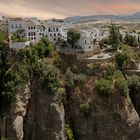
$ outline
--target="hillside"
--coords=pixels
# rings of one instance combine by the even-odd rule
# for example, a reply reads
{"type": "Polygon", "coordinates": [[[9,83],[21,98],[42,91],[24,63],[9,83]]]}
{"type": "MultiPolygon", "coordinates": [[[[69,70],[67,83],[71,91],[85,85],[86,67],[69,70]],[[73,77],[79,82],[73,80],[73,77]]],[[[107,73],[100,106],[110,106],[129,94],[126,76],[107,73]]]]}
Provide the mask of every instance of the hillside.
{"type": "Polygon", "coordinates": [[[68,17],[64,19],[70,21],[73,23],[78,22],[96,21],[105,19],[114,20],[123,20],[130,21],[139,20],[140,18],[140,12],[138,12],[132,15],[98,15],[84,16],[80,16],[68,17]]]}

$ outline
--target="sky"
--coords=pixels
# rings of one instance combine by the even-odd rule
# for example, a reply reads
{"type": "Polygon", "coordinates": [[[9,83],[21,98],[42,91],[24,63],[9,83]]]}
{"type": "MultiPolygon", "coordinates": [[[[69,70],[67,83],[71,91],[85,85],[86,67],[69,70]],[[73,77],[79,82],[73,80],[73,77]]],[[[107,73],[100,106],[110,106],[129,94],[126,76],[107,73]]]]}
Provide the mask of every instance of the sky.
{"type": "Polygon", "coordinates": [[[128,14],[132,14],[136,12],[140,12],[140,0],[0,0],[0,15],[2,15],[12,17],[37,17],[41,19],[56,18],[62,18],[70,16],[76,16],[95,15],[114,14],[116,15],[121,14],[121,15],[128,14]]]}

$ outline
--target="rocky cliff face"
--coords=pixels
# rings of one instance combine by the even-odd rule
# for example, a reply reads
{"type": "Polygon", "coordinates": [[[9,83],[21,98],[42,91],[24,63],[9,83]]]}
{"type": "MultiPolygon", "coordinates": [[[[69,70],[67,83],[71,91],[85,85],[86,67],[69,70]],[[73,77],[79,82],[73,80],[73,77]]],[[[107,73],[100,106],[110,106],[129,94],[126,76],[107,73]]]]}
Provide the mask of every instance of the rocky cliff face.
{"type": "MultiPolygon", "coordinates": [[[[9,140],[67,140],[65,132],[65,124],[69,124],[74,136],[74,140],[136,140],[140,139],[140,126],[138,113],[135,109],[129,96],[127,97],[122,97],[115,91],[109,98],[101,97],[96,93],[95,86],[95,82],[97,77],[93,76],[89,76],[88,74],[87,81],[83,84],[78,84],[75,80],[74,85],[71,91],[65,90],[65,94],[63,96],[63,101],[60,103],[59,98],[60,97],[49,94],[46,88],[40,88],[38,79],[34,79],[32,83],[29,82],[26,86],[24,90],[16,94],[15,99],[12,103],[10,111],[0,120],[0,125],[1,135],[3,136],[7,135],[9,140]],[[85,104],[83,103],[88,103],[88,112],[85,113],[81,108],[81,104],[85,104]]],[[[86,70],[84,74],[86,74],[86,70]]]]}
{"type": "Polygon", "coordinates": [[[33,86],[32,91],[33,94],[31,96],[30,101],[28,105],[27,113],[24,119],[24,140],[40,140],[38,139],[45,140],[65,140],[64,127],[65,122],[64,113],[64,109],[63,105],[58,103],[55,99],[56,98],[52,96],[47,93],[47,90],[44,90],[44,91],[41,89],[35,84],[35,86],[33,86]],[[35,87],[37,88],[34,88],[35,87]]]}
{"type": "MultiPolygon", "coordinates": [[[[74,90],[73,95],[70,100],[70,108],[71,120],[75,137],[76,140],[137,140],[140,138],[140,134],[139,117],[136,111],[132,105],[132,103],[129,97],[125,98],[121,97],[116,93],[117,94],[114,93],[113,97],[106,99],[101,98],[95,94],[94,85],[95,84],[91,85],[90,83],[86,83],[88,84],[80,90],[79,91],[79,87],[74,90]],[[88,102],[90,106],[90,111],[88,115],[89,116],[86,116],[81,112],[80,107],[81,102],[88,102]],[[81,97],[81,100],[79,100],[79,97],[81,97]],[[86,90],[86,94],[85,96],[85,92],[86,90]]],[[[66,117],[68,113],[66,111],[66,117]]]]}

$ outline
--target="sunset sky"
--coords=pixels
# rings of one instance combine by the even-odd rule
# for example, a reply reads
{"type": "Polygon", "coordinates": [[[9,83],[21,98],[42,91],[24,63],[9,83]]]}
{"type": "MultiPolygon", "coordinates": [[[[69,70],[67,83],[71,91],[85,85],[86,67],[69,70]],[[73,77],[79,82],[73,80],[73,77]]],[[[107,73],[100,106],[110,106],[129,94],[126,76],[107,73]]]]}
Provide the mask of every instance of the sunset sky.
{"type": "Polygon", "coordinates": [[[140,0],[0,0],[0,15],[10,16],[19,17],[37,17],[42,19],[53,18],[53,17],[58,18],[63,18],[68,16],[72,16],[91,15],[97,15],[102,14],[100,15],[107,14],[132,14],[136,12],[140,12],[140,0]]]}

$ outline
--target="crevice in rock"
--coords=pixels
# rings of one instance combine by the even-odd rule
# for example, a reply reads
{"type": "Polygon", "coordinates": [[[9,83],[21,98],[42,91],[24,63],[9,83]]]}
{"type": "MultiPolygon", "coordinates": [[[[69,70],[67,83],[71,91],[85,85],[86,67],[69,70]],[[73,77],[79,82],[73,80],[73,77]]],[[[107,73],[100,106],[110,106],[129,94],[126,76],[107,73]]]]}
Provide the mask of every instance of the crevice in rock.
{"type": "Polygon", "coordinates": [[[133,90],[130,89],[130,91],[129,95],[133,105],[135,109],[139,116],[140,118],[140,102],[139,104],[140,98],[140,93],[134,93],[133,90]]]}

